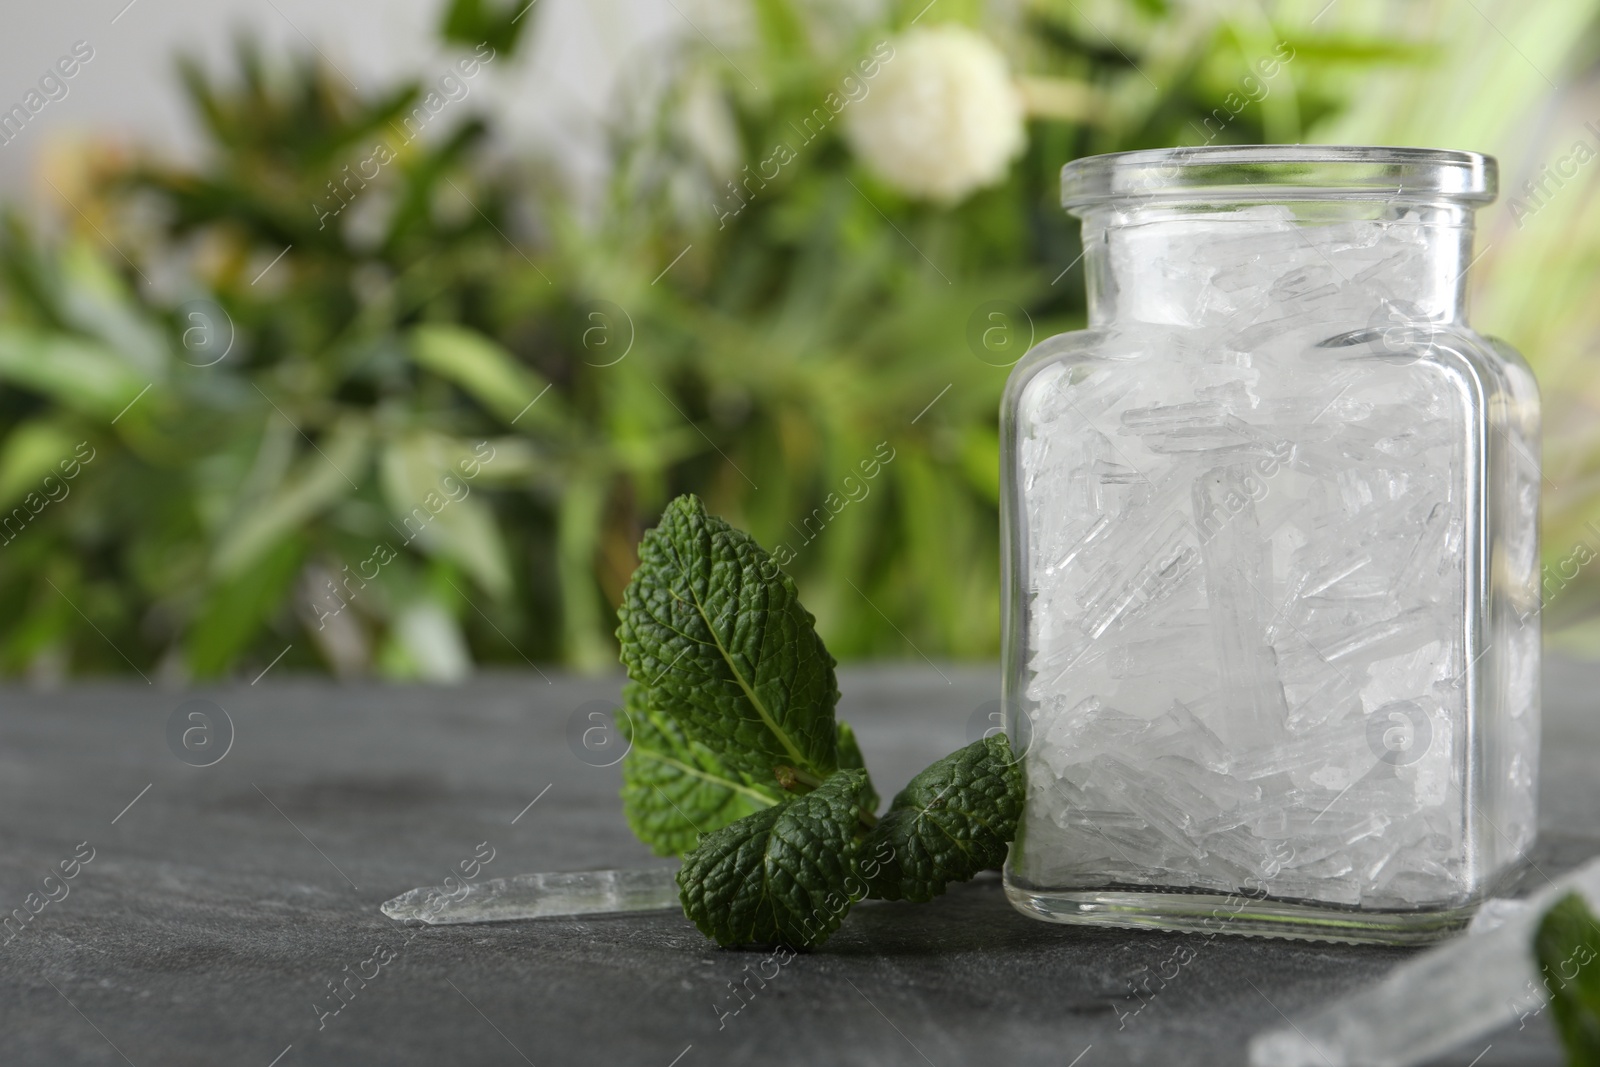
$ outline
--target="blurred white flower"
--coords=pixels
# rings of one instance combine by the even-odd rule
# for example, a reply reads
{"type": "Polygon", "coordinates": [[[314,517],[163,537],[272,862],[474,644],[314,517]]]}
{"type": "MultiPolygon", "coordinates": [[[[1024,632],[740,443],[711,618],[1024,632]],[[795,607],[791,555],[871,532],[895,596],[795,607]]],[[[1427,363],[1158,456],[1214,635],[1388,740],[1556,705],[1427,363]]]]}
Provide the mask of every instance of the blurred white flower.
{"type": "Polygon", "coordinates": [[[865,98],[851,105],[846,114],[845,136],[860,160],[881,179],[911,196],[952,204],[976,189],[1002,180],[1011,161],[1024,149],[1024,105],[999,51],[987,38],[956,24],[913,29],[894,42],[894,51],[865,98]]]}

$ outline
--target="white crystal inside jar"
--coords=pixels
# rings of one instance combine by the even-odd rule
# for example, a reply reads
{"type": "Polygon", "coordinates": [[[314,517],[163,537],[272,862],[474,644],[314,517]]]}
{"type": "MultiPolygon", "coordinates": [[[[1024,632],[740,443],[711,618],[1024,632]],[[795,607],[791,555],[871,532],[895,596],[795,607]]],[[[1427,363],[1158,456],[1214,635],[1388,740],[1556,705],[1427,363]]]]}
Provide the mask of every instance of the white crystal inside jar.
{"type": "MultiPolygon", "coordinates": [[[[1043,365],[1016,395],[1014,468],[1021,561],[1020,705],[1032,720],[1027,813],[1011,869],[1033,887],[1131,887],[1236,892],[1247,886],[1280,899],[1393,910],[1463,901],[1479,890],[1485,861],[1474,846],[1471,739],[1478,630],[1488,624],[1472,594],[1484,448],[1472,369],[1456,356],[1449,330],[1468,241],[1418,211],[1307,223],[1281,204],[1085,228],[1085,243],[1104,241],[1091,291],[1103,331],[1090,356],[1043,365]]],[[[1537,670],[1537,642],[1512,643],[1511,672],[1537,670]]],[[[1531,834],[1531,816],[1507,830],[1519,850],[1531,834]]]]}

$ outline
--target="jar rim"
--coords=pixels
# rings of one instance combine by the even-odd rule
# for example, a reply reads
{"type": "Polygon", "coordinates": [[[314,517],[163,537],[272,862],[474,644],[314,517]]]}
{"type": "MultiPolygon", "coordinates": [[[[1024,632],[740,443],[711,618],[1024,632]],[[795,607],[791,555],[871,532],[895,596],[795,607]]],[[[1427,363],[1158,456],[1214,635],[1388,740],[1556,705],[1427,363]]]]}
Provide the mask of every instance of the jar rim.
{"type": "Polygon", "coordinates": [[[1217,203],[1331,199],[1442,200],[1482,204],[1494,200],[1497,190],[1497,165],[1494,157],[1474,152],[1408,147],[1329,145],[1253,145],[1245,146],[1207,146],[1133,151],[1081,157],[1064,165],[1061,172],[1061,202],[1068,211],[1114,201],[1131,203],[1182,200],[1217,203]]]}

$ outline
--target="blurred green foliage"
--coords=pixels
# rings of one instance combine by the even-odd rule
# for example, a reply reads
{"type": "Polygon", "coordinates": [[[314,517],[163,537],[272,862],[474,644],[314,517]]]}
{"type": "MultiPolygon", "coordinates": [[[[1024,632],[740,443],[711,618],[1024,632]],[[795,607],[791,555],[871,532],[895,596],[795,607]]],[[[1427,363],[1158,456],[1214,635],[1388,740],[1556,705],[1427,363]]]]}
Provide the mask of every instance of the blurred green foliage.
{"type": "MultiPolygon", "coordinates": [[[[274,63],[243,46],[226,78],[181,66],[209,148],[196,166],[89,151],[50,178],[71,208],[68,232],[50,236],[13,211],[0,244],[0,508],[26,513],[18,532],[0,532],[0,670],[252,677],[284,651],[284,667],[446,679],[467,663],[561,662],[587,671],[615,664],[612,616],[640,535],[674,494],[692,492],[771,548],[780,545],[829,646],[839,656],[994,657],[998,651],[997,405],[1007,369],[1029,341],[1082,323],[1076,226],[1055,203],[1058,166],[1081,153],[1204,142],[1294,141],[1346,103],[1360,71],[1430,61],[1430,47],[1316,31],[1313,7],[1272,22],[1143,0],[1093,4],[1040,0],[994,12],[971,0],[947,0],[925,17],[979,25],[1011,57],[1031,106],[1027,150],[1003,183],[947,208],[911,201],[863,170],[833,124],[802,143],[794,132],[862,56],[917,18],[925,3],[890,4],[882,18],[854,23],[797,0],[748,0],[750,35],[716,46],[694,40],[664,61],[663,91],[612,118],[612,172],[604,189],[574,192],[538,165],[506,159],[486,120],[430,82],[363,96],[317,62],[274,63]],[[783,143],[796,157],[754,195],[731,200],[728,187],[783,143]],[[1260,60],[1286,44],[1295,57],[1257,94],[1260,60]],[[1001,335],[984,335],[987,307],[1018,305],[1001,335]],[[82,441],[94,454],[69,481],[59,465],[82,441]],[[33,512],[51,477],[67,494],[33,512]]],[[[531,21],[486,0],[455,0],[440,24],[467,64],[503,63],[531,21]]]]}

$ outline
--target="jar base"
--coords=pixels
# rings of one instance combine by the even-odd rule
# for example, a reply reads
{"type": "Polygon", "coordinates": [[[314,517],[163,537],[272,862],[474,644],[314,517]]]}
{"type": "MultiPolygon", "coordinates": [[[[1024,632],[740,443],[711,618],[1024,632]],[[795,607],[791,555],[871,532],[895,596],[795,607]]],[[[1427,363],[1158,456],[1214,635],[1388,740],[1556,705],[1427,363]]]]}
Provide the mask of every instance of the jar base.
{"type": "Polygon", "coordinates": [[[1006,894],[1013,906],[1028,917],[1056,923],[1168,931],[1366,944],[1405,945],[1425,944],[1445,939],[1463,930],[1477,909],[1477,901],[1462,906],[1425,910],[1373,910],[1233,895],[1119,888],[1042,891],[1020,887],[1007,881],[1006,894]]]}

